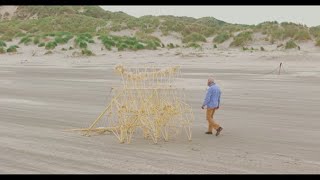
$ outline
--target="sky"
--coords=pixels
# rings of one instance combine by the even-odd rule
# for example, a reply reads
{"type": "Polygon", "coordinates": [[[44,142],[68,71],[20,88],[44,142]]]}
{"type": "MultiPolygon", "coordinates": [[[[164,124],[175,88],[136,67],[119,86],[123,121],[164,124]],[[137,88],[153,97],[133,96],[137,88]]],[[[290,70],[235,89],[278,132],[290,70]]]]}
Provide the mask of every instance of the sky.
{"type": "Polygon", "coordinates": [[[280,23],[285,21],[297,23],[304,24],[308,26],[316,26],[320,25],[320,6],[100,6],[105,9],[113,12],[117,11],[121,11],[133,16],[138,17],[145,15],[164,15],[185,16],[198,18],[205,17],[213,17],[220,20],[231,23],[246,24],[251,25],[258,24],[265,21],[277,21],[280,23]]]}

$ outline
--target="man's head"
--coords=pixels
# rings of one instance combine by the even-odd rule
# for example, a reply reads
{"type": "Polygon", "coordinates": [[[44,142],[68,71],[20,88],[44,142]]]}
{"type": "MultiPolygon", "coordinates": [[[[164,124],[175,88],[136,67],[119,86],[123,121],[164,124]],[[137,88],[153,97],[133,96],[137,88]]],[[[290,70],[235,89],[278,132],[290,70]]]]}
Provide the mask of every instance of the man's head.
{"type": "Polygon", "coordinates": [[[209,77],[208,80],[207,85],[210,86],[210,84],[214,83],[214,81],[213,77],[209,77]]]}

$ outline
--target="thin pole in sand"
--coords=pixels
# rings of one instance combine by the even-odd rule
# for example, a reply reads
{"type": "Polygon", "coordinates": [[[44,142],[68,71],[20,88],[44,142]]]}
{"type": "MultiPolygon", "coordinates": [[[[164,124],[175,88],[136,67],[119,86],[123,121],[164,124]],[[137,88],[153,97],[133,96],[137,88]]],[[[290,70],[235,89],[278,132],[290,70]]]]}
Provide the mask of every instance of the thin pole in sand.
{"type": "Polygon", "coordinates": [[[279,71],[278,75],[280,75],[282,66],[282,61],[279,66],[279,71]]]}

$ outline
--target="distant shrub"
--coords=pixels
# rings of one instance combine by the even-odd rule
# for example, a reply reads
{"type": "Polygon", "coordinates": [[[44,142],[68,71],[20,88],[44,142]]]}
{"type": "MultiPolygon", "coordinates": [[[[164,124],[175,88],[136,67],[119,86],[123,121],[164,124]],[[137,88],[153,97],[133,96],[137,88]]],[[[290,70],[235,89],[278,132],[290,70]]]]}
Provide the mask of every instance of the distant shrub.
{"type": "Polygon", "coordinates": [[[157,49],[157,47],[161,47],[161,42],[158,41],[158,40],[151,38],[153,40],[142,40],[138,38],[134,37],[122,36],[116,36],[102,35],[98,37],[98,40],[99,38],[106,49],[111,50],[113,46],[114,47],[115,47],[119,50],[117,51],[122,51],[126,49],[131,50],[149,49],[153,49],[151,50],[157,49]]]}
{"type": "Polygon", "coordinates": [[[7,52],[17,52],[17,48],[16,50],[17,46],[15,45],[10,46],[7,50],[7,52]]]}
{"type": "Polygon", "coordinates": [[[42,47],[46,45],[45,44],[43,41],[42,43],[38,44],[38,47],[42,47]]]}
{"type": "Polygon", "coordinates": [[[19,32],[15,34],[15,37],[21,37],[26,36],[26,34],[21,32],[19,32]]]}
{"type": "Polygon", "coordinates": [[[218,45],[214,44],[213,48],[217,48],[217,46],[218,45]]]}
{"type": "Polygon", "coordinates": [[[121,43],[116,47],[118,47],[118,51],[122,51],[128,48],[128,45],[124,44],[125,43],[121,43]]]}
{"type": "Polygon", "coordinates": [[[218,43],[218,44],[222,43],[230,38],[230,35],[227,33],[220,33],[222,34],[218,34],[213,40],[213,42],[218,43]]]}
{"type": "Polygon", "coordinates": [[[13,35],[12,36],[11,32],[8,32],[2,35],[1,36],[0,40],[7,41],[9,42],[12,41],[13,35]]]}
{"type": "Polygon", "coordinates": [[[73,35],[68,35],[66,36],[61,37],[63,38],[63,42],[65,43],[69,43],[67,42],[73,38],[73,35]]]}
{"type": "Polygon", "coordinates": [[[206,42],[206,38],[202,35],[198,33],[192,33],[183,38],[182,42],[184,43],[195,42],[206,42]]]}
{"type": "Polygon", "coordinates": [[[100,39],[102,43],[105,47],[106,49],[111,50],[112,46],[116,45],[115,44],[114,40],[109,36],[99,36],[98,40],[99,39],[100,39]]]}
{"type": "Polygon", "coordinates": [[[0,47],[6,47],[7,46],[5,42],[1,40],[0,41],[0,47]]]}
{"type": "Polygon", "coordinates": [[[136,36],[138,40],[143,41],[154,41],[161,42],[161,40],[157,37],[147,34],[143,32],[138,32],[134,35],[136,36]]]}
{"type": "Polygon", "coordinates": [[[298,28],[292,27],[286,27],[285,29],[284,27],[283,35],[283,39],[290,38],[294,38],[294,37],[298,32],[299,31],[298,28]]]}
{"type": "Polygon", "coordinates": [[[320,36],[320,26],[315,26],[317,27],[311,27],[309,30],[311,35],[315,37],[315,38],[319,38],[320,36]]]}
{"type": "Polygon", "coordinates": [[[284,30],[282,29],[272,29],[270,33],[270,41],[273,43],[278,40],[283,40],[284,38],[284,30]]]}
{"type": "Polygon", "coordinates": [[[84,35],[81,35],[79,36],[74,40],[76,45],[77,46],[81,48],[87,48],[88,46],[87,42],[88,43],[89,42],[89,38],[88,37],[84,35]]]}
{"type": "Polygon", "coordinates": [[[34,36],[33,42],[35,45],[39,44],[40,40],[40,39],[37,35],[35,38],[34,36]]]}
{"type": "Polygon", "coordinates": [[[316,44],[314,45],[319,46],[320,46],[320,38],[316,40],[316,44]]]}
{"type": "Polygon", "coordinates": [[[24,43],[26,45],[28,45],[30,41],[31,43],[32,39],[28,36],[23,37],[20,41],[19,44],[24,43]]]}
{"type": "Polygon", "coordinates": [[[69,42],[69,40],[73,38],[73,35],[72,35],[68,33],[61,33],[59,34],[63,34],[55,37],[55,42],[58,44],[65,44],[69,42]]]}
{"type": "Polygon", "coordinates": [[[21,48],[17,45],[12,45],[11,47],[17,48],[21,48]]]}
{"type": "Polygon", "coordinates": [[[112,50],[112,46],[108,44],[104,44],[105,48],[109,50],[112,50]]]}
{"type": "Polygon", "coordinates": [[[65,48],[60,49],[63,51],[67,51],[67,49],[65,48]]]}
{"type": "Polygon", "coordinates": [[[75,40],[76,46],[78,46],[83,49],[87,48],[88,45],[86,44],[89,43],[89,41],[91,42],[95,42],[91,39],[92,37],[92,35],[88,33],[85,33],[78,35],[75,40]]]}
{"type": "Polygon", "coordinates": [[[84,55],[88,56],[92,56],[95,54],[91,52],[93,51],[86,49],[82,49],[81,54],[84,55]]]}
{"type": "Polygon", "coordinates": [[[265,51],[264,47],[260,47],[261,52],[262,51],[265,51]]]}
{"type": "Polygon", "coordinates": [[[87,48],[87,43],[84,41],[80,41],[79,43],[79,47],[82,48],[87,48]]]}
{"type": "Polygon", "coordinates": [[[285,49],[290,49],[298,47],[297,46],[297,44],[292,40],[288,40],[290,41],[286,42],[285,49]]]}
{"type": "Polygon", "coordinates": [[[91,39],[92,37],[93,36],[89,33],[83,33],[78,36],[80,37],[84,37],[88,39],[91,39]]]}
{"type": "Polygon", "coordinates": [[[156,46],[156,47],[160,47],[161,45],[158,41],[154,41],[153,39],[153,41],[156,46]]]}
{"type": "Polygon", "coordinates": [[[134,50],[139,50],[144,49],[144,46],[142,44],[138,43],[136,44],[134,44],[133,47],[134,50]]]}
{"type": "Polygon", "coordinates": [[[145,47],[146,49],[155,50],[157,49],[158,45],[155,41],[147,41],[146,43],[147,45],[145,47]]]}
{"type": "Polygon", "coordinates": [[[4,48],[2,47],[0,47],[0,54],[4,54],[6,52],[4,48]]]}
{"type": "Polygon", "coordinates": [[[198,44],[193,42],[191,43],[190,43],[185,47],[191,47],[197,49],[202,47],[198,44]]]}
{"type": "Polygon", "coordinates": [[[300,41],[310,40],[311,38],[311,37],[308,31],[306,30],[300,30],[296,35],[295,33],[294,39],[300,41]]]}
{"type": "Polygon", "coordinates": [[[245,45],[250,41],[252,40],[252,32],[248,31],[244,32],[239,33],[235,38],[234,36],[234,41],[229,45],[231,46],[241,46],[245,45]]]}
{"type": "Polygon", "coordinates": [[[57,45],[57,44],[54,40],[53,42],[49,42],[45,45],[45,49],[50,50],[54,49],[57,45]]]}
{"type": "Polygon", "coordinates": [[[55,37],[54,41],[58,44],[65,44],[66,43],[64,39],[62,37],[58,36],[56,37],[55,37]]]}
{"type": "Polygon", "coordinates": [[[170,49],[174,48],[174,47],[173,43],[169,43],[168,45],[167,43],[167,47],[170,49]]]}

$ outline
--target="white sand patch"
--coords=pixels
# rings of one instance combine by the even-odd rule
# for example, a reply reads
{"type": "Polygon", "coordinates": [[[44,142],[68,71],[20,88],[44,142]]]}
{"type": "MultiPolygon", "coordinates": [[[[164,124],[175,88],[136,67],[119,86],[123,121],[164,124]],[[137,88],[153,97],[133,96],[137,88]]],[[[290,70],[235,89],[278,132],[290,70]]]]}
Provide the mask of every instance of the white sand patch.
{"type": "Polygon", "coordinates": [[[136,31],[137,30],[126,29],[125,30],[117,31],[116,32],[112,31],[111,30],[110,35],[121,36],[130,36],[131,37],[135,35],[136,31]]]}
{"type": "Polygon", "coordinates": [[[24,99],[7,98],[0,98],[0,103],[4,104],[5,103],[23,104],[34,105],[45,105],[47,104],[39,101],[35,101],[24,99]]]}
{"type": "Polygon", "coordinates": [[[8,19],[6,20],[13,18],[11,17],[15,15],[14,14],[16,11],[18,7],[19,6],[0,6],[0,11],[1,19],[8,19]]]}

